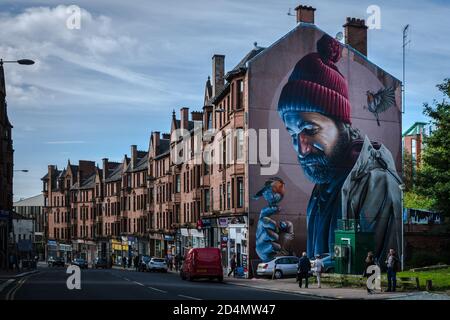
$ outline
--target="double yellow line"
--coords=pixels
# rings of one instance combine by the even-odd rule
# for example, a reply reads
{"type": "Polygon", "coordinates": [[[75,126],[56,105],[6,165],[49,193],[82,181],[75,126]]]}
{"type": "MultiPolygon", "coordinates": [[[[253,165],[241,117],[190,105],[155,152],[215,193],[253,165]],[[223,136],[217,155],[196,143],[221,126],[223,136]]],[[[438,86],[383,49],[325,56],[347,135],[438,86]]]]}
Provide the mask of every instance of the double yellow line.
{"type": "Polygon", "coordinates": [[[13,286],[14,287],[10,289],[6,295],[5,300],[14,300],[16,292],[19,290],[29,277],[30,276],[27,276],[22,278],[13,286]]]}

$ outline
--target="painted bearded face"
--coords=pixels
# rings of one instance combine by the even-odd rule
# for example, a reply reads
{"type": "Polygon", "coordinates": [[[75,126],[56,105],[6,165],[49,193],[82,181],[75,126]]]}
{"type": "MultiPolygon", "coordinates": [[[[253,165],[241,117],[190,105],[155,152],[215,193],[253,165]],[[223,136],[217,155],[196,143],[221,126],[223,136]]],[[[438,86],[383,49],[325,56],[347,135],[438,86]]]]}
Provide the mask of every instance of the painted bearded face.
{"type": "Polygon", "coordinates": [[[284,124],[292,139],[292,143],[297,154],[298,160],[303,169],[305,174],[310,181],[317,184],[323,184],[330,183],[335,176],[337,170],[346,150],[349,140],[348,135],[344,127],[332,119],[326,116],[316,112],[301,112],[291,111],[284,113],[283,118],[284,124]]]}

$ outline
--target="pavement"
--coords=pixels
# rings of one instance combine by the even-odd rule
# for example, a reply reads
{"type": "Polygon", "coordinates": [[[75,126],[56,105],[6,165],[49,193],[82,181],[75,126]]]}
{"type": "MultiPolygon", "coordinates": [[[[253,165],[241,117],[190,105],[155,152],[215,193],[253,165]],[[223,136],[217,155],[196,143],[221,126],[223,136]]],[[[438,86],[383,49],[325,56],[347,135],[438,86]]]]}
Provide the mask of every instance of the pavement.
{"type": "Polygon", "coordinates": [[[244,279],[231,277],[226,279],[227,283],[239,286],[270,290],[277,292],[282,292],[297,293],[305,296],[318,297],[325,299],[366,300],[450,300],[450,296],[443,294],[424,292],[395,292],[397,293],[382,292],[378,291],[373,294],[368,294],[366,289],[350,288],[338,288],[332,287],[322,284],[321,288],[318,288],[316,283],[310,281],[309,289],[299,287],[297,281],[293,278],[274,280],[263,278],[244,279]]]}

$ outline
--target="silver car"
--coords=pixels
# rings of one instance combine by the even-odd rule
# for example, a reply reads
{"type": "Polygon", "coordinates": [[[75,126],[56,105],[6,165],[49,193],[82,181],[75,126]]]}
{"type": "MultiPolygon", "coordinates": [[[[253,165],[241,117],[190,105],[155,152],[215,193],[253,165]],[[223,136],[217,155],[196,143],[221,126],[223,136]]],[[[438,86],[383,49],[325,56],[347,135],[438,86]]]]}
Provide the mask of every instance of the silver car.
{"type": "Polygon", "coordinates": [[[147,271],[156,271],[167,272],[168,268],[165,259],[161,258],[151,258],[147,263],[147,271]]]}
{"type": "Polygon", "coordinates": [[[296,275],[299,258],[294,256],[280,256],[266,263],[262,263],[258,264],[257,271],[257,276],[272,276],[273,275],[276,279],[280,279],[284,276],[296,275]]]}

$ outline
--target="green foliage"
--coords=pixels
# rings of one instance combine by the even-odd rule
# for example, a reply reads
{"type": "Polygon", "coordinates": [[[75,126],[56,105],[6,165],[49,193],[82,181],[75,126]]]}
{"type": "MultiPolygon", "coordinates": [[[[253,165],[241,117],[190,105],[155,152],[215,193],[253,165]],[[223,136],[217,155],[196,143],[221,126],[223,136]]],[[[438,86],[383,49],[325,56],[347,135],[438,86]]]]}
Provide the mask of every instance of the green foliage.
{"type": "Polygon", "coordinates": [[[406,208],[415,209],[426,210],[430,210],[435,206],[434,201],[433,199],[418,194],[412,191],[409,191],[404,193],[404,207],[406,208]]]}
{"type": "Polygon", "coordinates": [[[414,180],[412,166],[413,168],[413,163],[412,156],[410,153],[405,150],[403,154],[403,181],[405,186],[405,190],[408,191],[412,190],[414,185],[414,180]]]}
{"type": "Polygon", "coordinates": [[[433,198],[434,202],[433,209],[441,212],[448,216],[450,215],[450,149],[449,145],[450,139],[450,105],[447,98],[450,98],[450,79],[446,79],[443,84],[437,86],[444,95],[444,99],[440,102],[434,101],[432,105],[424,104],[424,114],[430,117],[435,128],[434,132],[424,140],[425,148],[423,155],[423,164],[418,173],[416,183],[417,191],[420,195],[433,198]]]}
{"type": "Polygon", "coordinates": [[[432,280],[434,290],[450,290],[450,268],[445,269],[441,269],[428,271],[412,272],[411,271],[398,273],[397,278],[402,277],[418,277],[420,286],[422,290],[424,289],[426,284],[426,280],[432,280]]]}

